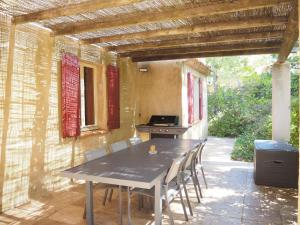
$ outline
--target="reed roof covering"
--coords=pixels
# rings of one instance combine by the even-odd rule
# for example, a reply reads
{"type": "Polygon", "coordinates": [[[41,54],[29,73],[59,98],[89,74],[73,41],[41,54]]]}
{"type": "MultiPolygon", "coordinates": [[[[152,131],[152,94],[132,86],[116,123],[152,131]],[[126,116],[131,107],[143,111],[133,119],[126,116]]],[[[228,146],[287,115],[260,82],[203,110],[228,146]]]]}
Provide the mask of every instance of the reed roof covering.
{"type": "Polygon", "coordinates": [[[84,1],[80,0],[1,0],[0,5],[0,12],[12,16],[14,23],[18,25],[33,22],[52,30],[52,35],[68,35],[80,40],[82,44],[94,44],[125,57],[132,57],[133,61],[161,60],[169,59],[251,54],[278,53],[278,62],[284,62],[291,51],[298,37],[298,0],[88,0],[84,1]]]}

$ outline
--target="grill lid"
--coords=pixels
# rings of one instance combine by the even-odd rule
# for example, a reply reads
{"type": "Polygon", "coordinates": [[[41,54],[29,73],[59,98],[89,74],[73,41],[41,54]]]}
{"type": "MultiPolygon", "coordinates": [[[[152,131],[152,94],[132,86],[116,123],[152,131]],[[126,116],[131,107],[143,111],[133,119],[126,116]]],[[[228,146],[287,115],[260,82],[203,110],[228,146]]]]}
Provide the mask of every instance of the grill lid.
{"type": "Polygon", "coordinates": [[[171,115],[152,115],[148,124],[146,125],[155,126],[178,126],[179,120],[179,116],[171,115]]]}

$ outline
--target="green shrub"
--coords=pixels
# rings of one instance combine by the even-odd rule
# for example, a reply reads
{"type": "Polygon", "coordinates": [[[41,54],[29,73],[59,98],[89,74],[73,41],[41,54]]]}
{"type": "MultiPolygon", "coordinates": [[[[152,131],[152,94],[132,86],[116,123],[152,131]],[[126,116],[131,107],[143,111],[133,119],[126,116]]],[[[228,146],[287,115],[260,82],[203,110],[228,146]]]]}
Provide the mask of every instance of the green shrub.
{"type": "Polygon", "coordinates": [[[234,148],[231,154],[231,158],[235,160],[246,161],[250,162],[253,161],[254,151],[254,140],[259,139],[271,139],[272,133],[271,135],[272,125],[271,120],[271,116],[266,116],[268,117],[263,117],[257,120],[253,125],[248,127],[242,134],[238,136],[234,145],[234,148]]]}
{"type": "MultiPolygon", "coordinates": [[[[213,136],[226,137],[237,137],[234,147],[231,157],[235,160],[253,161],[254,139],[272,139],[271,105],[272,101],[272,78],[270,73],[257,74],[254,70],[248,68],[245,63],[241,69],[245,69],[246,76],[239,78],[241,84],[235,87],[229,86],[225,87],[221,86],[214,87],[214,92],[208,95],[209,134],[213,136]]],[[[299,77],[296,70],[292,68],[291,87],[292,104],[291,105],[291,138],[290,142],[293,146],[298,147],[299,143],[299,77]]],[[[292,58],[292,67],[294,61],[297,62],[298,58],[292,58]]],[[[221,68],[222,65],[217,65],[221,68]]]]}
{"type": "Polygon", "coordinates": [[[235,160],[246,161],[250,162],[253,161],[253,154],[255,135],[252,133],[244,133],[237,138],[235,143],[234,148],[231,154],[231,158],[235,160]]]}
{"type": "Polygon", "coordinates": [[[299,99],[297,98],[292,98],[291,111],[291,138],[290,142],[294,147],[299,148],[299,99]]]}

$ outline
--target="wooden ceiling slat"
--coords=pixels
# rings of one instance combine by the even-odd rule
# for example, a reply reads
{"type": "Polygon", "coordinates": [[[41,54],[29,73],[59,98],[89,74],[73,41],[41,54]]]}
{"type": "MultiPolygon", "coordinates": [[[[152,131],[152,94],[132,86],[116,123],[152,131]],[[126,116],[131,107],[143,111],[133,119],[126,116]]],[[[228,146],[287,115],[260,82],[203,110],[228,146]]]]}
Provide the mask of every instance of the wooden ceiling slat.
{"type": "Polygon", "coordinates": [[[196,53],[191,54],[173,55],[153,56],[149,57],[136,57],[132,58],[132,61],[135,62],[154,61],[167,60],[181,59],[194,58],[217,57],[232,56],[244,55],[248,55],[269,54],[275,54],[279,52],[279,48],[269,48],[263,49],[265,48],[261,48],[259,49],[252,49],[250,50],[246,49],[235,51],[228,51],[206,52],[199,53],[195,54],[196,53]]]}
{"type": "Polygon", "coordinates": [[[138,51],[126,53],[121,53],[120,56],[123,57],[138,57],[142,56],[145,57],[155,55],[172,55],[177,54],[198,53],[204,52],[225,51],[229,51],[246,49],[269,48],[267,47],[274,48],[280,48],[281,42],[282,41],[272,41],[274,42],[263,43],[265,42],[257,43],[248,43],[236,44],[218,45],[208,46],[192,47],[188,47],[164,49],[149,50],[143,51],[138,51]]]}
{"type": "Polygon", "coordinates": [[[141,12],[134,15],[121,15],[115,20],[106,20],[106,22],[102,22],[86,21],[79,23],[72,23],[64,24],[54,27],[53,26],[54,35],[67,35],[85,32],[98,30],[105,29],[110,29],[118,27],[124,27],[132,25],[138,25],[147,24],[155,22],[183,19],[204,16],[212,16],[221,14],[234,12],[248,10],[257,9],[274,6],[284,2],[289,2],[292,0],[239,0],[241,1],[227,2],[219,4],[214,4],[205,6],[201,6],[192,8],[174,8],[167,10],[159,12],[153,12],[149,13],[141,12]]]}
{"type": "Polygon", "coordinates": [[[234,43],[232,42],[237,42],[255,40],[267,40],[282,39],[284,33],[280,31],[274,32],[259,32],[255,33],[237,34],[224,35],[204,37],[191,38],[187,37],[187,38],[171,40],[161,41],[157,42],[157,41],[139,44],[131,44],[118,46],[114,46],[106,48],[109,51],[115,51],[119,53],[122,53],[134,51],[154,49],[161,49],[173,47],[178,46],[194,46],[206,44],[211,44],[229,42],[234,43]]]}
{"type": "Polygon", "coordinates": [[[126,5],[141,2],[144,0],[91,0],[85,2],[58,7],[31,13],[17,16],[13,17],[13,22],[16,24],[22,24],[30,22],[34,22],[42,20],[51,19],[64,16],[69,16],[83,13],[92,12],[102,9],[107,8],[118,7],[126,5]]]}
{"type": "Polygon", "coordinates": [[[279,53],[277,62],[281,63],[285,62],[293,48],[295,44],[298,39],[299,35],[298,16],[298,5],[296,4],[297,6],[294,8],[289,17],[289,19],[286,30],[284,34],[284,37],[279,53]]]}
{"type": "Polygon", "coordinates": [[[92,44],[110,42],[122,40],[144,39],[144,40],[148,39],[152,39],[161,37],[166,36],[187,35],[195,33],[220,31],[240,29],[255,28],[266,27],[271,26],[284,25],[288,22],[286,17],[261,17],[259,18],[254,18],[235,21],[220,22],[214,23],[208,23],[200,24],[196,26],[185,26],[177,28],[158,30],[142,32],[133,33],[118,35],[97,38],[93,38],[87,39],[82,40],[82,44],[92,44]]]}

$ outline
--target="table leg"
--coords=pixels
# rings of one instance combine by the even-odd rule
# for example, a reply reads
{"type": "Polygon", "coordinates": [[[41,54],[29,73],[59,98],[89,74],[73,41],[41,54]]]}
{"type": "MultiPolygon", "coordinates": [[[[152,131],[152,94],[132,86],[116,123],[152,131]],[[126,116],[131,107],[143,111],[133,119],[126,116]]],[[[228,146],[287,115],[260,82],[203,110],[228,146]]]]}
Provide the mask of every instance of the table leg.
{"type": "Polygon", "coordinates": [[[128,201],[128,224],[131,225],[132,225],[131,214],[131,192],[130,187],[127,187],[127,191],[128,201]]]}
{"type": "Polygon", "coordinates": [[[162,206],[161,189],[161,181],[159,180],[155,185],[155,225],[161,225],[162,215],[162,206]]]}
{"type": "Polygon", "coordinates": [[[94,225],[94,221],[93,208],[93,182],[89,181],[86,181],[86,216],[87,224],[90,225],[94,225]]]}
{"type": "Polygon", "coordinates": [[[122,207],[122,186],[119,186],[119,224],[121,225],[123,224],[123,220],[122,207]]]}

